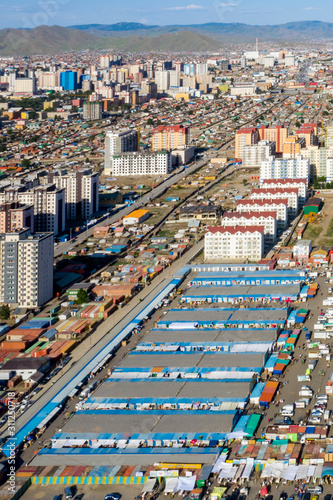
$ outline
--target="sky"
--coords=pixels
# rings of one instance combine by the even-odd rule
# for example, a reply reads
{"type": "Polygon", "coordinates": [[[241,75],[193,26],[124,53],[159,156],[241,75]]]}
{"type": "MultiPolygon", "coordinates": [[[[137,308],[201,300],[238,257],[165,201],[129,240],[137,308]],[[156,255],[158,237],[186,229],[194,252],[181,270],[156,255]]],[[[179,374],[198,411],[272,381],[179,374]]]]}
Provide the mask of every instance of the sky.
{"type": "Polygon", "coordinates": [[[137,22],[156,25],[185,24],[216,22],[226,23],[235,22],[250,24],[277,24],[294,21],[315,20],[333,22],[332,0],[164,0],[39,0],[15,0],[11,2],[0,0],[0,28],[32,28],[43,24],[67,26],[82,24],[111,24],[119,22],[137,22]]]}

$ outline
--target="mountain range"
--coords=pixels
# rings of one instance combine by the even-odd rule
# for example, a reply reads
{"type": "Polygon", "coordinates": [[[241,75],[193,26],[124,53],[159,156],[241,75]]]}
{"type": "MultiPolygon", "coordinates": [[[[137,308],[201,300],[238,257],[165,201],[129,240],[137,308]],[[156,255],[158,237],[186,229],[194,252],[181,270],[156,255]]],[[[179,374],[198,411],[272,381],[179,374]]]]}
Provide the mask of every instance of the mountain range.
{"type": "Polygon", "coordinates": [[[303,21],[276,25],[263,25],[255,26],[238,23],[215,23],[167,26],[147,25],[127,22],[112,24],[89,24],[66,27],[56,26],[41,26],[31,29],[16,29],[8,28],[0,30],[0,56],[46,54],[50,54],[65,51],[74,51],[91,49],[122,50],[133,52],[164,51],[192,51],[192,52],[217,50],[225,43],[238,43],[245,42],[254,43],[256,37],[262,40],[289,41],[323,41],[333,39],[333,23],[328,23],[317,21],[303,21]]]}
{"type": "Polygon", "coordinates": [[[274,25],[250,25],[239,23],[214,23],[183,25],[172,25],[166,26],[146,25],[139,23],[134,23],[98,24],[78,25],[69,27],[79,30],[87,32],[96,36],[108,37],[110,36],[125,37],[133,35],[148,36],[159,36],[163,34],[174,34],[183,31],[189,31],[203,34],[218,41],[227,42],[231,39],[237,39],[237,41],[248,41],[257,38],[268,40],[304,40],[333,39],[333,23],[317,21],[300,21],[274,25]]]}

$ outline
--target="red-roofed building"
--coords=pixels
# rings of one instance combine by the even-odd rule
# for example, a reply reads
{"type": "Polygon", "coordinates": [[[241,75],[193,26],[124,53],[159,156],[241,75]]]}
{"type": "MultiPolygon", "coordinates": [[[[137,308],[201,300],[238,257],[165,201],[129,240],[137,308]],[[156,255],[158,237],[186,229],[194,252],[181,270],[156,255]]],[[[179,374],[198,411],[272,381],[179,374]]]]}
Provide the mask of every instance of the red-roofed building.
{"type": "Polygon", "coordinates": [[[264,226],[239,226],[227,227],[220,226],[216,227],[207,227],[205,235],[205,261],[227,261],[231,260],[242,261],[257,261],[261,259],[264,251],[264,226]]]}
{"type": "Polygon", "coordinates": [[[243,128],[237,131],[235,138],[235,156],[236,160],[242,160],[245,152],[244,149],[247,146],[258,144],[259,138],[259,133],[257,128],[253,127],[249,127],[247,128],[243,128]]]}
{"type": "Polygon", "coordinates": [[[283,230],[286,228],[288,220],[288,199],[286,198],[284,199],[248,199],[238,200],[236,208],[237,212],[245,213],[248,212],[266,212],[275,211],[277,214],[277,229],[283,230]]]}
{"type": "Polygon", "coordinates": [[[168,126],[164,126],[162,125],[152,130],[152,151],[173,150],[182,147],[188,146],[190,137],[189,129],[190,128],[182,125],[168,126]]]}
{"type": "Polygon", "coordinates": [[[298,189],[296,188],[268,188],[266,189],[262,188],[257,189],[253,189],[250,196],[251,199],[263,199],[261,200],[270,199],[288,199],[288,217],[290,220],[297,216],[299,210],[298,189]]]}
{"type": "Polygon", "coordinates": [[[225,212],[222,218],[221,223],[222,227],[239,226],[264,226],[264,238],[265,248],[271,245],[275,242],[277,234],[277,211],[268,211],[256,212],[252,212],[225,212]]]}
{"type": "Polygon", "coordinates": [[[262,184],[261,187],[265,189],[270,188],[294,188],[298,189],[299,203],[300,209],[304,204],[307,199],[307,179],[265,179],[262,184]]]}

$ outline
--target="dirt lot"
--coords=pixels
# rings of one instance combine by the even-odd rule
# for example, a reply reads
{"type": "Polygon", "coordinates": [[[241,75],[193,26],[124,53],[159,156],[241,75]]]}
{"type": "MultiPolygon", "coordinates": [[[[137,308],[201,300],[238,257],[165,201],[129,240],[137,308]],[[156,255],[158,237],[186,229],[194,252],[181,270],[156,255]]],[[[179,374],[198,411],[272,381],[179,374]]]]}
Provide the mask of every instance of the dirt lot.
{"type": "MultiPolygon", "coordinates": [[[[141,485],[80,485],[76,486],[72,486],[72,493],[75,494],[75,500],[104,500],[107,493],[119,492],[122,496],[122,500],[131,500],[140,494],[143,486],[141,485]]],[[[32,485],[21,498],[24,500],[52,500],[54,496],[59,495],[58,499],[65,500],[65,493],[64,495],[65,485],[47,485],[43,486],[39,485],[32,485]]]]}
{"type": "Polygon", "coordinates": [[[313,217],[309,223],[304,233],[303,239],[312,239],[313,247],[320,246],[331,246],[333,239],[333,192],[331,193],[321,193],[320,196],[324,198],[324,205],[320,215],[313,217]]]}

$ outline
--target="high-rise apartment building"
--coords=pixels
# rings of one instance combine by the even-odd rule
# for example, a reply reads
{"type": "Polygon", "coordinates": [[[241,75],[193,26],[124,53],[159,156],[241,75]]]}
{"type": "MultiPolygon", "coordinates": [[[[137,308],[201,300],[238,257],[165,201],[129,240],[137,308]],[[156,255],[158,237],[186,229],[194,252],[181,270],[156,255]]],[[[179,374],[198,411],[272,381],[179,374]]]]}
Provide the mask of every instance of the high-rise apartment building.
{"type": "Polygon", "coordinates": [[[296,136],[290,136],[288,137],[283,145],[283,158],[293,158],[301,154],[301,150],[305,145],[305,141],[304,137],[299,137],[298,135],[296,136]]]}
{"type": "Polygon", "coordinates": [[[11,202],[17,202],[23,205],[33,205],[34,209],[34,230],[42,232],[54,232],[55,235],[63,233],[65,229],[65,190],[56,188],[54,184],[46,184],[42,186],[37,186],[27,190],[24,186],[13,186],[5,189],[0,194],[0,203],[11,202]]]}
{"type": "Polygon", "coordinates": [[[37,88],[36,79],[35,77],[31,78],[19,78],[15,80],[14,90],[15,94],[23,94],[32,95],[36,93],[37,92],[37,88]]]}
{"type": "Polygon", "coordinates": [[[75,90],[78,88],[77,81],[77,72],[71,71],[60,72],[60,84],[64,89],[68,91],[75,90]]]}
{"type": "Polygon", "coordinates": [[[325,146],[329,148],[333,147],[333,125],[332,125],[325,127],[325,146]]]}
{"type": "Polygon", "coordinates": [[[65,190],[65,211],[66,219],[74,219],[83,218],[88,219],[99,210],[98,189],[99,174],[94,172],[90,169],[83,169],[81,170],[73,171],[69,172],[64,170],[49,174],[48,179],[57,186],[57,188],[65,190]]]}
{"type": "Polygon", "coordinates": [[[190,132],[188,127],[182,125],[170,126],[163,126],[161,125],[152,131],[152,151],[169,150],[173,150],[179,148],[188,146],[190,138],[190,132]]]}
{"type": "Polygon", "coordinates": [[[262,183],[266,179],[295,179],[293,178],[306,179],[308,182],[310,178],[310,164],[309,159],[304,158],[299,154],[296,158],[288,158],[278,159],[273,156],[268,159],[261,162],[260,173],[260,179],[262,183]]]}
{"type": "Polygon", "coordinates": [[[29,229],[22,229],[0,235],[0,301],[4,303],[16,305],[20,307],[38,307],[45,303],[53,297],[53,270],[54,248],[54,237],[52,233],[36,233],[32,235],[29,229]]]}
{"type": "Polygon", "coordinates": [[[245,146],[243,149],[244,155],[243,153],[242,167],[247,168],[255,168],[260,167],[262,161],[267,160],[270,156],[275,155],[275,143],[268,141],[263,140],[258,142],[258,144],[249,146],[245,146]]]}
{"type": "Polygon", "coordinates": [[[259,133],[257,128],[252,127],[250,128],[244,128],[237,131],[235,138],[235,158],[242,160],[244,157],[244,147],[257,144],[259,140],[259,133]]]}
{"type": "Polygon", "coordinates": [[[327,162],[328,158],[333,158],[333,145],[329,147],[321,147],[317,146],[311,146],[305,149],[302,149],[301,154],[303,158],[309,159],[310,167],[310,173],[311,177],[322,177],[326,176],[327,162]]]}
{"type": "Polygon", "coordinates": [[[34,230],[34,209],[33,205],[21,205],[17,202],[8,202],[0,205],[0,232],[1,234],[14,231],[15,229],[29,228],[33,234],[34,230]]]}
{"type": "Polygon", "coordinates": [[[263,140],[268,140],[275,143],[275,147],[276,153],[283,153],[283,144],[285,143],[288,136],[288,128],[283,125],[279,125],[271,127],[264,125],[259,128],[259,134],[260,140],[265,139],[263,140]]]}
{"type": "Polygon", "coordinates": [[[155,74],[155,82],[157,86],[157,90],[161,92],[168,90],[170,87],[170,72],[165,70],[163,71],[156,71],[155,74]]]}
{"type": "Polygon", "coordinates": [[[138,134],[137,130],[127,129],[119,132],[107,131],[105,138],[105,172],[108,176],[112,171],[112,164],[114,156],[128,152],[133,152],[138,151],[138,134]]]}
{"type": "Polygon", "coordinates": [[[59,88],[60,86],[60,73],[47,72],[43,72],[39,74],[38,79],[38,88],[43,89],[50,89],[59,88]]]}
{"type": "Polygon", "coordinates": [[[147,152],[135,152],[114,156],[112,164],[112,170],[108,173],[118,176],[132,176],[139,177],[145,175],[165,175],[171,171],[171,152],[160,151],[155,153],[147,152]]]}
{"type": "Polygon", "coordinates": [[[88,102],[83,104],[83,119],[86,120],[98,120],[102,119],[102,103],[100,102],[92,102],[88,102]]]}

